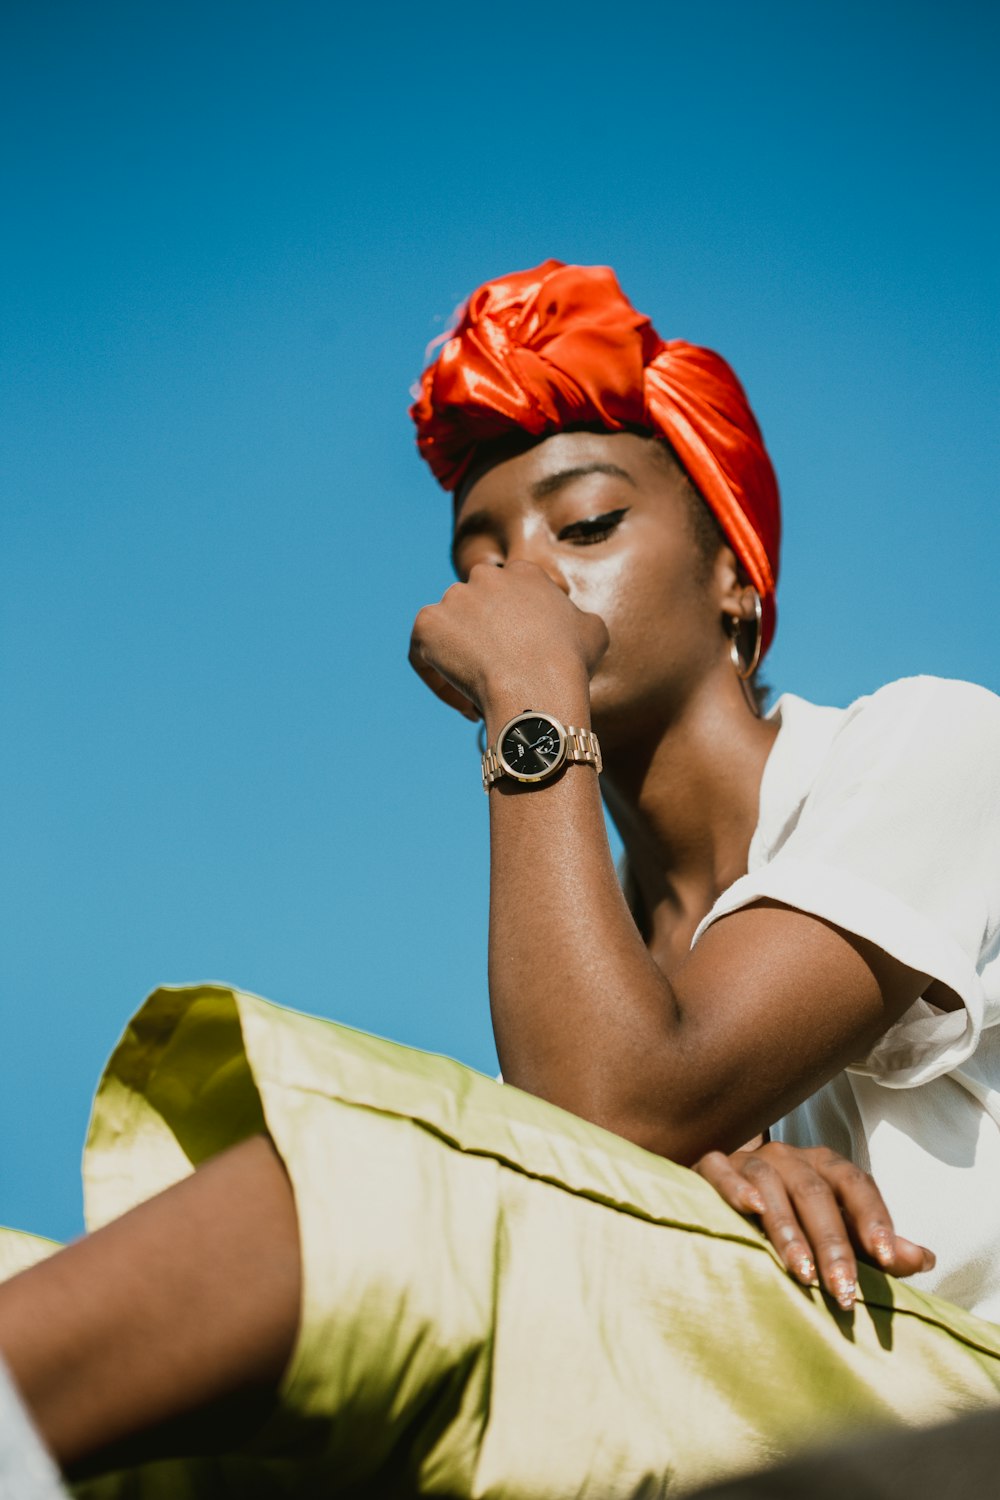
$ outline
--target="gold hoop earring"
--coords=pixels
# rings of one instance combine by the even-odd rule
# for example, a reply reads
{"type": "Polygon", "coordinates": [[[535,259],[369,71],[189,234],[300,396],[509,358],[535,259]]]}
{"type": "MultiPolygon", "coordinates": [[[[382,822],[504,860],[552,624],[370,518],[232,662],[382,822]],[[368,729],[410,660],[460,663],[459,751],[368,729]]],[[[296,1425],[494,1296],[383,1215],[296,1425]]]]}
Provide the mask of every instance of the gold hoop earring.
{"type": "Polygon", "coordinates": [[[732,618],[730,647],[731,660],[739,678],[745,681],[752,677],[760,661],[763,634],[762,619],[762,604],[760,596],[756,588],[752,588],[755,611],[755,638],[753,654],[749,665],[744,668],[739,651],[739,635],[741,626],[745,623],[739,615],[732,618]]]}

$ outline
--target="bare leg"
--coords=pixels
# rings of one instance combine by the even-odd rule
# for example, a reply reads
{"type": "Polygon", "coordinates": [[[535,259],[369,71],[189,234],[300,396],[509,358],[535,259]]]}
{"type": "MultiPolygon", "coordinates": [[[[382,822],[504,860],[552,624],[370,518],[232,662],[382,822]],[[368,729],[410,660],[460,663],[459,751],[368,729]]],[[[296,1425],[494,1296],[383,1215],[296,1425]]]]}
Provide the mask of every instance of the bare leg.
{"type": "Polygon", "coordinates": [[[300,1261],[296,1212],[290,1182],[270,1141],[259,1135],[219,1155],[183,1182],[0,1286],[0,1349],[41,1434],[64,1469],[104,1459],[102,1466],[230,1445],[249,1434],[266,1413],[294,1345],[300,1306],[300,1261]]]}

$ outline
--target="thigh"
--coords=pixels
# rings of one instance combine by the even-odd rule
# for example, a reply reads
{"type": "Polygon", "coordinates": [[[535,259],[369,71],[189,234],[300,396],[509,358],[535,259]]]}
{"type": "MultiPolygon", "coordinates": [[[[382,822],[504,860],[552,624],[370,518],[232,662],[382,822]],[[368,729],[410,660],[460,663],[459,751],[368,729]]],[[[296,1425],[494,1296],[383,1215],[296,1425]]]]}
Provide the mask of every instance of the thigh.
{"type": "Polygon", "coordinates": [[[865,1268],[858,1307],[849,1315],[788,1279],[766,1242],[699,1177],[540,1101],[444,1059],[413,1051],[219,987],[156,993],[133,1021],[101,1084],[86,1162],[88,1212],[99,1223],[181,1176],[206,1156],[263,1125],[280,1151],[294,1186],[303,1256],[304,1296],[300,1339],[284,1382],[282,1411],[255,1447],[260,1457],[293,1459],[303,1482],[378,1493],[526,1497],[670,1495],[865,1424],[923,1424],[1000,1400],[1000,1331],[865,1268]]]}

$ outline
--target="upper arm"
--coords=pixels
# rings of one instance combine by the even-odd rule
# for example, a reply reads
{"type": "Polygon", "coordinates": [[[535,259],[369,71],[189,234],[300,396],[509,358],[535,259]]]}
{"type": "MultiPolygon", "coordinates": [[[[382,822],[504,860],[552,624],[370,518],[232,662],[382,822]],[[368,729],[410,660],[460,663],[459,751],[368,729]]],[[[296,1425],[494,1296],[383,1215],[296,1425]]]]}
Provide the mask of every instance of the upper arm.
{"type": "Polygon", "coordinates": [[[1000,699],[967,684],[918,679],[884,688],[850,716],[837,736],[790,836],[768,862],[735,884],[718,902],[689,957],[671,979],[678,1006],[680,1046],[689,1059],[687,1116],[714,1122],[715,1144],[738,1142],[774,1121],[844,1068],[853,1064],[893,1087],[914,1086],[956,1066],[974,1050],[991,1005],[1000,1011],[1000,972],[984,987],[981,954],[1000,945],[1000,699]],[[931,983],[954,997],[955,1012],[943,1016],[917,1001],[931,983]]]}
{"type": "Polygon", "coordinates": [[[692,1096],[682,1103],[682,1116],[690,1120],[695,1139],[680,1152],[686,1158],[712,1146],[732,1150],[773,1123],[836,1074],[867,1053],[923,992],[928,977],[891,957],[875,945],[810,914],[765,899],[737,911],[712,926],[672,978],[681,1053],[698,1059],[688,1073],[692,1096]]]}

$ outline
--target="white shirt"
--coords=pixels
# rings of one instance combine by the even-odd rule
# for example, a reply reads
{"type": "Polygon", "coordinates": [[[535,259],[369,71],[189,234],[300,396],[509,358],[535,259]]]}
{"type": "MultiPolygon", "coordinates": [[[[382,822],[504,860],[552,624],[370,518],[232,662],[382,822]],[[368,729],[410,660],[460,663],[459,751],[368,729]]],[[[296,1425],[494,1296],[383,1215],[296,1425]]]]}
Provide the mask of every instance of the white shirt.
{"type": "Polygon", "coordinates": [[[908,966],[943,983],[961,999],[962,1009],[946,1013],[919,999],[882,1038],[874,1049],[772,1127],[772,1137],[799,1146],[828,1145],[873,1174],[900,1233],[935,1250],[938,1266],[911,1283],[1000,1323],[1000,887],[1000,697],[970,684],[921,676],[895,682],[841,710],[815,706],[788,694],[771,711],[781,725],[762,779],[759,820],[749,851],[748,873],[723,893],[695,934],[693,943],[714,920],[765,897],[816,915],[872,942],[908,966]]]}
{"type": "Polygon", "coordinates": [[[19,1394],[4,1365],[0,1362],[0,1500],[68,1500],[68,1492],[63,1488],[53,1461],[38,1435],[23,1405],[19,1394]]]}

